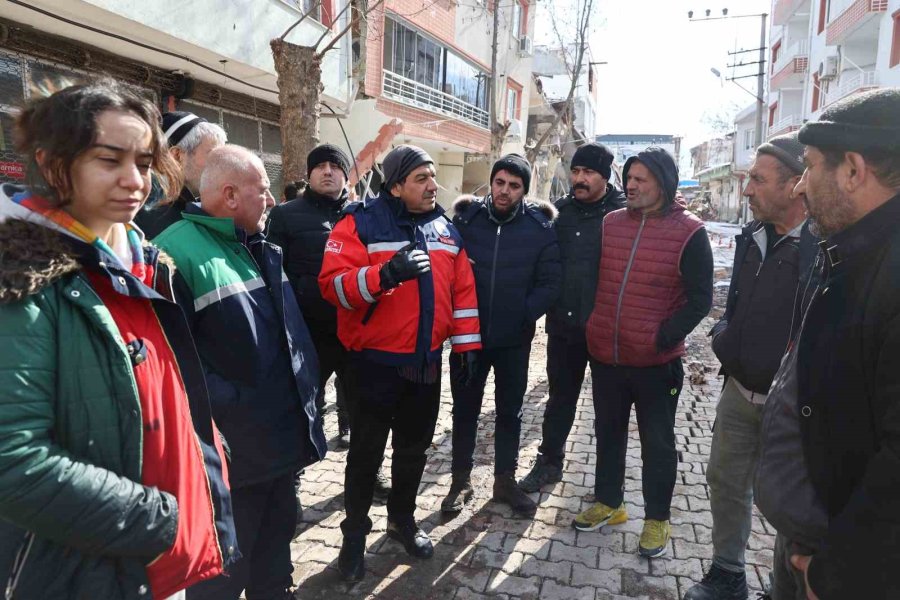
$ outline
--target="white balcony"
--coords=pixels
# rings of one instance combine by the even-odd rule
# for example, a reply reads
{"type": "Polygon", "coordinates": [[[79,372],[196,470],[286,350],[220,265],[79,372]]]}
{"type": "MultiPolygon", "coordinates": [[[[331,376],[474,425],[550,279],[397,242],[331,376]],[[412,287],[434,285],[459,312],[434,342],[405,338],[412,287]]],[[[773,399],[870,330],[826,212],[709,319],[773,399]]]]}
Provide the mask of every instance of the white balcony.
{"type": "Polygon", "coordinates": [[[797,115],[789,115],[784,117],[769,127],[768,134],[769,138],[798,130],[802,125],[802,119],[797,115]]]}
{"type": "Polygon", "coordinates": [[[879,81],[878,72],[873,70],[861,71],[853,69],[843,72],[837,80],[830,82],[829,87],[825,95],[825,100],[823,106],[827,106],[840,99],[855,93],[879,87],[879,81]]]}
{"type": "Polygon", "coordinates": [[[411,106],[457,118],[484,129],[488,129],[489,119],[488,112],[451,95],[440,91],[415,81],[385,70],[383,80],[383,96],[411,106]]]}
{"type": "Polygon", "coordinates": [[[826,41],[827,45],[838,45],[847,43],[851,41],[865,41],[876,45],[878,37],[878,24],[877,17],[888,10],[888,0],[856,0],[844,11],[828,22],[826,41]]]}
{"type": "Polygon", "coordinates": [[[780,55],[774,65],[773,71],[773,77],[782,71],[786,67],[792,64],[795,59],[808,57],[808,53],[809,43],[807,39],[803,39],[795,42],[781,51],[780,55]]]}

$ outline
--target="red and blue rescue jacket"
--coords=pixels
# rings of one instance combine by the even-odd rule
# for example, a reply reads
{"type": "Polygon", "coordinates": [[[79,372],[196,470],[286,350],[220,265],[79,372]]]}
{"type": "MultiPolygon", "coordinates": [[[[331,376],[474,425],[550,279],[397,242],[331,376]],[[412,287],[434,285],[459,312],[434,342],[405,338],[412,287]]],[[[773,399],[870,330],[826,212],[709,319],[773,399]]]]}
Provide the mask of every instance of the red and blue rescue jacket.
{"type": "Polygon", "coordinates": [[[319,282],[323,297],[338,308],[338,337],[346,348],[380,364],[400,366],[416,366],[439,361],[443,341],[450,338],[454,353],[481,349],[477,300],[473,273],[459,232],[439,207],[426,214],[410,214],[401,201],[383,191],[379,196],[348,205],[344,216],[336,225],[328,239],[319,282]],[[431,257],[431,272],[386,291],[380,287],[380,270],[396,252],[413,241],[431,257]]]}

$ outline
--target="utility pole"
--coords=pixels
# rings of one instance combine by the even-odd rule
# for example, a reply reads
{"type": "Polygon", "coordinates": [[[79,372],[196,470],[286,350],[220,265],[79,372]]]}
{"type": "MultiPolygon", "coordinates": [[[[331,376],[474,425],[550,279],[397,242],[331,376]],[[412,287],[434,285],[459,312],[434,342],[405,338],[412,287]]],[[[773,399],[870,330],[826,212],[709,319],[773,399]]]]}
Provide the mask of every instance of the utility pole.
{"type": "Polygon", "coordinates": [[[496,134],[499,125],[497,116],[498,110],[497,103],[498,97],[499,77],[497,72],[498,54],[499,14],[500,11],[499,0],[488,0],[493,3],[493,22],[491,56],[491,79],[490,94],[489,117],[489,126],[491,134],[491,146],[490,150],[491,154],[490,159],[492,162],[498,159],[501,149],[501,142],[496,134]]]}

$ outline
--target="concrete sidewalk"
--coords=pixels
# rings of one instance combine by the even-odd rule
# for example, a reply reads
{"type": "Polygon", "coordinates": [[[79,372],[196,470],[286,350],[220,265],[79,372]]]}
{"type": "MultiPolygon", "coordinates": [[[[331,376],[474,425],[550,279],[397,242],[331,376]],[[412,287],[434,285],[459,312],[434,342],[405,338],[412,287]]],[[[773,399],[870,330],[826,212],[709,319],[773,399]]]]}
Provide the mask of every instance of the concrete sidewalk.
{"type": "MultiPolygon", "coordinates": [[[[705,477],[716,403],[723,382],[715,376],[719,366],[708,346],[706,333],[714,321],[710,316],[689,336],[685,367],[686,379],[676,420],[679,468],[672,509],[672,541],[666,556],[651,560],[637,556],[643,513],[640,447],[636,422],[632,413],[626,476],[627,523],[594,532],[578,532],[571,527],[572,518],[589,504],[593,485],[595,452],[589,374],[586,378],[574,427],[568,441],[564,481],[540,494],[540,507],[534,520],[514,518],[509,508],[491,502],[493,451],[493,380],[489,378],[479,430],[474,475],[475,497],[464,512],[449,522],[442,522],[439,506],[449,487],[451,451],[451,400],[445,362],[444,389],[438,424],[420,492],[417,518],[436,544],[434,558],[423,562],[407,556],[401,545],[385,537],[386,508],[377,501],[371,513],[375,526],[368,538],[367,577],[352,587],[340,581],[335,565],[342,539],[339,524],[343,517],[343,482],[346,451],[333,449],[325,461],[306,470],[301,493],[307,522],[292,547],[298,598],[349,598],[470,600],[483,598],[560,600],[679,599],[710,564],[712,519],[705,477]]],[[[518,478],[528,472],[540,443],[543,414],[547,399],[546,342],[542,322],[533,346],[523,421],[518,478]]],[[[771,566],[774,530],[755,515],[747,556],[749,585],[758,591],[771,566]]],[[[332,449],[337,436],[335,414],[326,414],[326,432],[332,449]]]]}

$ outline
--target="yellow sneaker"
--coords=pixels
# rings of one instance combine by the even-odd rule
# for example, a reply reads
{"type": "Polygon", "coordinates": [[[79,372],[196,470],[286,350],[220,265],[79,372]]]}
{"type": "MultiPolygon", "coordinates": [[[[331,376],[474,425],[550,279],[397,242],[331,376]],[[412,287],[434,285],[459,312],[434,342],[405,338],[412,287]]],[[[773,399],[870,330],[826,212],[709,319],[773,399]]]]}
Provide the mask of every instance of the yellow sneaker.
{"type": "Polygon", "coordinates": [[[627,521],[627,514],[623,503],[617,508],[613,508],[599,502],[592,505],[587,509],[578,515],[573,521],[572,526],[581,531],[593,531],[607,524],[612,525],[623,523],[627,521]]]}
{"type": "Polygon", "coordinates": [[[667,552],[667,545],[670,538],[670,525],[668,520],[663,521],[648,519],[644,523],[639,544],[639,555],[650,558],[660,557],[667,552]]]}

